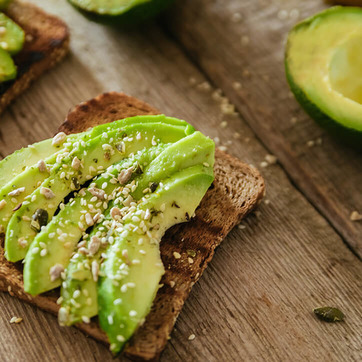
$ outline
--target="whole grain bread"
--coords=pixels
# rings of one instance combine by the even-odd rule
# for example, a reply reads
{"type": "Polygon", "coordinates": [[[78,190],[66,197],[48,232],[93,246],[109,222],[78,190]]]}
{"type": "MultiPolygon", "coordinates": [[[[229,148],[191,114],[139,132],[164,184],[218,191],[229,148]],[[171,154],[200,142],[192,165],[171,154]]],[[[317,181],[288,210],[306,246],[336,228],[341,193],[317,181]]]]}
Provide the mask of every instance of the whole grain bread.
{"type": "MultiPolygon", "coordinates": [[[[200,277],[212,258],[216,248],[236,224],[258,205],[264,194],[264,181],[257,170],[224,152],[216,149],[215,180],[203,199],[196,212],[196,217],[187,223],[174,226],[164,236],[160,245],[162,258],[166,272],[161,282],[163,286],[159,291],[144,324],[138,329],[124,351],[126,356],[135,360],[157,360],[166,344],[178,316],[194,284],[200,277]],[[190,249],[195,252],[192,263],[188,261],[190,249]],[[173,255],[175,251],[182,256],[177,260],[173,255]]],[[[59,130],[68,133],[80,132],[96,125],[136,115],[159,114],[158,110],[141,101],[121,93],[112,92],[103,94],[89,101],[76,106],[69,114],[59,130]]],[[[58,312],[59,306],[55,303],[59,293],[54,291],[34,298],[23,291],[22,269],[21,263],[15,264],[6,261],[1,247],[0,252],[0,289],[54,314],[58,312]]],[[[107,339],[95,320],[88,324],[78,324],[78,328],[99,341],[107,344],[107,339]]]]}
{"type": "Polygon", "coordinates": [[[50,15],[33,5],[16,0],[14,0],[4,12],[24,29],[26,37],[23,49],[13,58],[18,68],[18,74],[17,79],[0,84],[0,113],[19,95],[29,87],[30,83],[36,79],[44,72],[52,67],[66,55],[69,49],[69,32],[67,27],[64,22],[54,16],[50,15]]]}

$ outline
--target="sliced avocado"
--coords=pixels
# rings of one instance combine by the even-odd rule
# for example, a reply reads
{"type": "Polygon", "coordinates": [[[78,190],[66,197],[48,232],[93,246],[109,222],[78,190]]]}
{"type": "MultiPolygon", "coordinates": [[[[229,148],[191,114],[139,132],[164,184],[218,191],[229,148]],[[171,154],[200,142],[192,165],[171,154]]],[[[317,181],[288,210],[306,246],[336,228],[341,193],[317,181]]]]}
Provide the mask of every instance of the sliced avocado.
{"type": "Polygon", "coordinates": [[[39,161],[44,159],[47,164],[51,164],[50,160],[47,160],[50,156],[60,151],[68,142],[85,141],[100,135],[105,132],[112,130],[120,129],[124,126],[132,124],[155,123],[164,123],[179,126],[184,126],[186,129],[184,134],[188,135],[194,132],[194,128],[185,121],[163,115],[152,115],[150,116],[137,116],[115,121],[109,124],[105,124],[99,125],[86,132],[76,134],[72,134],[68,136],[63,144],[55,146],[52,145],[53,139],[47,139],[16,151],[2,160],[0,162],[0,188],[22,172],[28,167],[35,165],[39,161]]]}
{"type": "Polygon", "coordinates": [[[38,165],[32,165],[36,158],[38,154],[42,156],[37,160],[50,166],[54,164],[58,157],[63,157],[64,153],[69,152],[72,146],[78,142],[85,142],[100,135],[106,137],[109,132],[116,130],[122,130],[123,134],[126,135],[125,126],[132,126],[135,130],[139,125],[153,123],[155,126],[163,124],[174,125],[183,128],[186,136],[194,132],[194,128],[186,122],[175,118],[167,117],[163,115],[157,115],[155,116],[138,116],[116,121],[109,124],[103,124],[98,126],[87,132],[67,136],[63,143],[50,146],[47,141],[53,142],[53,139],[44,141],[44,145],[34,146],[35,152],[32,151],[33,147],[29,147],[18,151],[14,154],[9,156],[0,162],[0,172],[9,173],[20,173],[0,189],[0,233],[5,231],[11,216],[20,203],[25,200],[25,204],[29,202],[29,195],[50,175],[46,172],[40,171],[38,165]],[[19,166],[24,164],[18,158],[29,159],[29,163],[25,161],[26,164],[31,166],[21,172],[19,166]],[[26,188],[20,194],[14,197],[8,194],[22,187],[26,188]],[[45,159],[47,152],[42,151],[48,144],[50,152],[54,154],[45,159]]]}
{"type": "Polygon", "coordinates": [[[339,139],[344,140],[348,143],[362,149],[362,8],[337,6],[324,11],[296,25],[289,33],[285,57],[285,65],[288,82],[296,98],[312,118],[327,129],[339,139]]]}
{"type": "MultiPolygon", "coordinates": [[[[143,174],[135,178],[137,187],[132,194],[134,201],[139,200],[143,197],[145,199],[156,190],[160,190],[167,189],[167,185],[163,185],[162,180],[166,179],[175,172],[194,165],[203,164],[212,169],[214,162],[214,143],[208,138],[204,136],[199,132],[195,133],[180,140],[167,148],[154,159],[149,165],[144,168],[143,174]]],[[[92,274],[90,270],[90,266],[94,262],[100,262],[100,254],[93,256],[86,256],[78,254],[73,257],[72,266],[68,266],[66,274],[67,280],[63,283],[62,294],[64,300],[62,305],[67,311],[67,319],[63,318],[62,323],[68,325],[94,316],[96,312],[96,307],[97,303],[94,299],[95,282],[92,283],[92,274]],[[75,304],[71,299],[74,293],[80,297],[75,304]]],[[[51,266],[59,263],[58,257],[51,265],[47,265],[47,270],[42,269],[39,261],[33,263],[37,275],[48,275],[51,266]]],[[[29,251],[26,261],[31,256],[29,251]]],[[[121,205],[122,201],[118,203],[116,198],[117,205],[121,205]]],[[[65,265],[65,260],[60,264],[65,265]]],[[[29,276],[29,280],[34,278],[29,276]]]]}
{"type": "Polygon", "coordinates": [[[137,24],[156,15],[170,5],[175,0],[67,0],[79,10],[88,18],[94,21],[109,25],[132,25],[137,24]]]}
{"type": "Polygon", "coordinates": [[[46,139],[46,140],[36,143],[29,147],[23,148],[16,151],[2,160],[0,162],[0,188],[4,185],[9,182],[20,173],[26,169],[26,168],[36,164],[39,160],[48,158],[50,156],[56,151],[52,149],[52,139],[46,139]]]}
{"type": "Polygon", "coordinates": [[[160,256],[159,243],[165,231],[174,224],[188,221],[213,181],[212,168],[201,165],[197,165],[176,173],[169,179],[163,182],[164,187],[160,187],[143,203],[137,208],[142,212],[136,220],[133,213],[116,228],[117,234],[114,244],[108,249],[102,268],[98,291],[99,313],[99,321],[102,328],[107,334],[110,344],[112,353],[118,353],[144,319],[149,311],[158,289],[160,280],[164,272],[162,261],[160,256]],[[146,214],[147,210],[152,213],[152,218],[146,222],[146,232],[141,236],[137,231],[146,214]]]}
{"type": "Polygon", "coordinates": [[[10,54],[13,55],[17,54],[23,47],[25,39],[25,33],[21,27],[3,13],[0,12],[0,48],[1,48],[10,54]]]}
{"type": "Polygon", "coordinates": [[[64,158],[51,169],[50,176],[31,195],[29,204],[23,205],[13,214],[6,229],[5,248],[6,258],[10,261],[17,261],[24,258],[29,246],[38,232],[32,228],[30,221],[38,210],[45,210],[50,218],[53,216],[58,206],[67,195],[72,191],[80,189],[81,185],[103,172],[104,169],[138,151],[155,145],[159,142],[170,143],[177,141],[185,136],[185,127],[164,124],[158,124],[146,123],[141,126],[137,125],[124,126],[121,131],[117,130],[105,133],[86,142],[75,142],[68,156],[64,158]],[[82,166],[75,171],[72,167],[72,163],[77,157],[82,166]]]}
{"type": "Polygon", "coordinates": [[[11,80],[16,78],[17,74],[17,69],[14,62],[9,53],[1,48],[0,49],[0,82],[3,82],[11,80]]]}
{"type": "MultiPolygon", "coordinates": [[[[47,225],[45,229],[36,236],[30,247],[25,259],[24,274],[24,290],[33,295],[39,294],[55,288],[61,284],[60,278],[52,279],[50,273],[51,268],[56,264],[61,265],[66,268],[75,248],[77,243],[85,233],[87,229],[97,223],[101,222],[104,217],[103,213],[111,202],[118,194],[122,192],[122,187],[117,179],[121,171],[131,169],[129,176],[129,183],[137,174],[137,168],[140,165],[148,165],[167,145],[160,144],[156,147],[152,147],[142,150],[133,157],[121,161],[121,162],[110,167],[92,183],[88,189],[84,189],[66,205],[62,209],[47,225]],[[94,221],[96,214],[98,219],[94,221]],[[87,218],[90,218],[87,223],[87,218]]],[[[134,180],[132,186],[136,183],[134,180]]]]}

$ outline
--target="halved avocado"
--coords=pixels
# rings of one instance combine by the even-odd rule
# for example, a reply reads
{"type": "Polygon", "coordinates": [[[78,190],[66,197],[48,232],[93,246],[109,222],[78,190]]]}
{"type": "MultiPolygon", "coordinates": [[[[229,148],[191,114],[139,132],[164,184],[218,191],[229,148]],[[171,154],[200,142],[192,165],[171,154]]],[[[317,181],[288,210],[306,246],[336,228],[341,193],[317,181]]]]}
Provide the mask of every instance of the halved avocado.
{"type": "Polygon", "coordinates": [[[85,15],[88,19],[108,25],[112,25],[127,26],[137,24],[156,15],[163,10],[175,0],[67,0],[85,15]]]}
{"type": "Polygon", "coordinates": [[[309,115],[338,138],[362,150],[362,8],[336,6],[331,8],[303,21],[295,26],[289,33],[285,57],[285,64],[287,79],[296,98],[309,115]]]}

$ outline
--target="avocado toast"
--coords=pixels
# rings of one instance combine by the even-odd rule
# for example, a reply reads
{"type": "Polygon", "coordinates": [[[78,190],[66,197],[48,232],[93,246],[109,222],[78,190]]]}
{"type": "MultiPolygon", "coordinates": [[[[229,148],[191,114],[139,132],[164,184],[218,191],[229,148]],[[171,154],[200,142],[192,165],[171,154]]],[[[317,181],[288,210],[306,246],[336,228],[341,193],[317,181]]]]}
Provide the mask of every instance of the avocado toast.
{"type": "MultiPolygon", "coordinates": [[[[185,300],[193,285],[198,279],[212,257],[214,250],[235,224],[258,204],[264,194],[264,183],[258,172],[253,168],[244,164],[221,151],[216,150],[215,175],[215,181],[203,199],[201,205],[196,212],[196,217],[188,223],[176,226],[169,230],[160,243],[162,260],[165,270],[161,283],[163,287],[158,290],[153,306],[144,323],[136,332],[125,349],[125,355],[134,358],[154,359],[159,355],[165,344],[185,300]],[[190,250],[194,251],[190,257],[190,250]]],[[[67,133],[80,132],[98,124],[114,121],[125,117],[143,114],[154,114],[159,112],[146,104],[133,98],[117,93],[108,93],[80,105],[68,115],[66,122],[61,126],[60,131],[67,133]]],[[[21,269],[21,265],[9,263],[2,256],[0,271],[1,289],[24,300],[35,304],[48,311],[56,313],[60,307],[55,303],[60,294],[54,292],[34,297],[24,293],[21,269]]],[[[78,324],[79,328],[100,341],[107,343],[107,338],[95,321],[89,324],[83,323],[78,324]]]]}
{"type": "Polygon", "coordinates": [[[25,33],[25,41],[22,49],[14,58],[18,73],[16,79],[9,81],[0,83],[0,113],[19,95],[28,88],[31,83],[47,70],[51,68],[57,63],[64,58],[69,49],[69,34],[68,29],[64,22],[52,15],[46,13],[32,4],[14,0],[9,5],[4,11],[6,15],[22,28],[25,33]]]}

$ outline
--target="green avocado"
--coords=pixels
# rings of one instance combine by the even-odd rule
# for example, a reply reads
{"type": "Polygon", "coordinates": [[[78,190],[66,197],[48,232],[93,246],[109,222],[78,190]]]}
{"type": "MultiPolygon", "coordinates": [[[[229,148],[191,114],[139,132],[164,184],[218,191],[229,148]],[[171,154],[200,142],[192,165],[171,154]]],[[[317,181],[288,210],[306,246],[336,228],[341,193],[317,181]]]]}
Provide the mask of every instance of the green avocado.
{"type": "Polygon", "coordinates": [[[5,256],[10,261],[17,261],[24,258],[29,246],[39,230],[34,229],[31,221],[39,210],[46,212],[49,218],[53,216],[59,205],[70,192],[80,189],[82,184],[100,174],[104,169],[138,151],[155,145],[159,142],[166,143],[173,142],[185,136],[185,127],[162,124],[145,123],[141,125],[132,125],[126,126],[121,130],[106,132],[86,142],[75,142],[70,152],[55,165],[50,172],[50,176],[30,195],[30,202],[24,205],[24,202],[14,213],[10,219],[6,232],[5,243],[5,256]],[[72,166],[76,159],[81,166],[76,169],[72,166]]]}
{"type": "Polygon", "coordinates": [[[17,54],[23,47],[25,39],[25,33],[21,27],[3,13],[0,12],[0,48],[1,48],[10,54],[13,55],[17,54]]]}
{"type": "Polygon", "coordinates": [[[25,259],[24,272],[24,290],[32,295],[36,295],[55,288],[61,284],[60,278],[52,279],[50,273],[51,268],[56,264],[61,265],[66,268],[78,241],[86,234],[86,229],[103,220],[104,216],[104,212],[112,201],[121,190],[121,186],[118,180],[119,173],[125,170],[131,169],[129,183],[139,172],[138,167],[148,165],[150,161],[156,157],[168,145],[160,144],[156,147],[155,146],[142,150],[133,157],[128,158],[108,168],[105,173],[96,178],[88,188],[83,189],[67,204],[60,211],[35,238],[30,247],[25,259]],[[97,220],[94,219],[97,214],[97,220]]]}
{"type": "Polygon", "coordinates": [[[0,83],[3,82],[11,80],[16,78],[17,74],[17,68],[13,60],[8,52],[4,50],[0,47],[0,83]]]}
{"type": "Polygon", "coordinates": [[[102,265],[98,292],[99,312],[99,321],[102,328],[107,334],[110,344],[112,353],[118,353],[132,335],[137,327],[141,324],[148,313],[158,289],[160,280],[164,273],[164,269],[160,255],[159,244],[164,233],[168,228],[178,223],[188,221],[213,181],[212,168],[201,165],[196,165],[175,173],[172,177],[163,181],[163,186],[159,186],[151,196],[136,209],[140,212],[138,218],[131,215],[117,228],[114,244],[107,250],[105,260],[102,265]],[[146,214],[149,209],[152,217],[147,223],[145,231],[142,235],[137,231],[146,214]]]}
{"type": "MultiPolygon", "coordinates": [[[[214,143],[199,132],[195,132],[169,146],[158,155],[149,165],[144,168],[143,173],[134,179],[137,186],[131,193],[132,199],[135,201],[139,200],[146,195],[152,194],[163,181],[179,170],[199,164],[204,164],[212,170],[212,166],[214,162],[214,143]]],[[[62,324],[70,324],[95,316],[97,302],[94,299],[95,281],[92,286],[92,275],[89,267],[94,262],[99,262],[101,254],[84,256],[77,253],[72,259],[70,269],[67,267],[65,284],[63,282],[62,295],[64,300],[62,305],[67,311],[67,318],[62,320],[62,324]],[[71,300],[74,293],[79,296],[76,304],[71,300]]],[[[42,275],[49,276],[49,268],[59,262],[59,258],[57,261],[53,260],[53,264],[47,266],[47,270],[42,270],[41,265],[42,260],[34,260],[33,267],[34,273],[40,277],[35,280],[40,279],[42,275]]],[[[27,259],[32,257],[30,251],[26,257],[25,272],[27,269],[27,259]]],[[[122,203],[126,200],[115,199],[119,208],[122,203]]],[[[44,282],[42,277],[41,286],[49,284],[44,282]]],[[[63,267],[68,261],[62,261],[63,267]]],[[[29,275],[29,281],[35,279],[29,275]]],[[[24,271],[24,282],[26,283],[25,273],[24,271]]]]}
{"type": "Polygon", "coordinates": [[[287,78],[292,91],[299,102],[310,115],[314,119],[338,138],[350,144],[362,149],[362,8],[337,6],[322,12],[296,25],[289,33],[285,57],[285,65],[287,78]]]}
{"type": "Polygon", "coordinates": [[[137,24],[156,15],[168,7],[174,0],[67,0],[90,20],[105,24],[107,25],[130,26],[137,24]]]}

